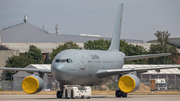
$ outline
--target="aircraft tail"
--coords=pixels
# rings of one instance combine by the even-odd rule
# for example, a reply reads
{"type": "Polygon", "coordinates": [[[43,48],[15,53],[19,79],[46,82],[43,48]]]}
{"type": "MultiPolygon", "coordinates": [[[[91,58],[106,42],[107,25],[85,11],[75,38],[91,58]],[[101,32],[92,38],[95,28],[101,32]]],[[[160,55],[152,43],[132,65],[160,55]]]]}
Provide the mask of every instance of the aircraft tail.
{"type": "Polygon", "coordinates": [[[120,3],[118,10],[115,24],[114,28],[113,35],[111,42],[111,44],[108,50],[109,51],[119,51],[120,38],[121,30],[122,19],[123,11],[123,3],[120,3]]]}

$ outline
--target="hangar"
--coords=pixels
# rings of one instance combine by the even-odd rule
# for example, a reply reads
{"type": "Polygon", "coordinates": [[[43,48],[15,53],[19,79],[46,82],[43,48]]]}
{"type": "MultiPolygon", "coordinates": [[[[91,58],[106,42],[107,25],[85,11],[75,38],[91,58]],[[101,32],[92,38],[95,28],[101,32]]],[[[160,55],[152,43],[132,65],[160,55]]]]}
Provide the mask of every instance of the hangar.
{"type": "MultiPolygon", "coordinates": [[[[176,64],[180,64],[180,38],[169,38],[168,43],[174,46],[177,46],[178,54],[178,60],[174,60],[178,63],[176,64]]],[[[158,43],[157,40],[149,40],[151,41],[147,41],[147,43],[158,43]]]]}
{"type": "MultiPolygon", "coordinates": [[[[41,28],[34,26],[36,25],[31,24],[27,21],[27,17],[24,17],[24,21],[23,19],[22,21],[5,27],[0,30],[0,57],[1,59],[0,63],[0,67],[4,67],[6,65],[8,58],[8,57],[12,57],[13,55],[18,56],[28,51],[30,45],[33,45],[40,49],[44,58],[44,59],[48,58],[49,54],[52,53],[52,49],[54,49],[59,46],[59,45],[69,41],[72,41],[79,45],[81,47],[85,46],[82,44],[90,40],[97,40],[101,38],[109,40],[112,38],[102,37],[98,35],[89,35],[87,34],[75,35],[59,34],[59,29],[56,25],[55,32],[56,33],[50,33],[41,28]]],[[[123,39],[121,40],[126,40],[126,42],[131,43],[143,43],[143,41],[141,40],[123,39]]],[[[2,71],[0,71],[0,73],[1,75],[2,71]]],[[[1,77],[0,75],[0,79],[1,81],[1,77]]]]}
{"type": "MultiPolygon", "coordinates": [[[[68,41],[72,41],[77,43],[80,47],[83,47],[83,43],[88,41],[89,40],[97,40],[101,38],[109,40],[111,40],[111,38],[103,37],[95,35],[86,35],[88,34],[75,35],[59,34],[57,30],[56,29],[56,33],[49,33],[49,32],[37,27],[32,24],[31,24],[24,19],[22,22],[6,27],[1,30],[0,31],[0,58],[2,59],[0,62],[0,67],[4,67],[6,64],[8,57],[10,57],[14,55],[18,56],[20,54],[24,53],[28,51],[30,45],[34,45],[35,46],[41,50],[44,58],[47,58],[48,56],[52,51],[52,49],[54,49],[60,45],[68,41]]],[[[151,76],[152,75],[158,75],[153,77],[162,77],[159,75],[164,74],[172,74],[176,81],[179,80],[179,72],[173,72],[177,70],[170,70],[170,72],[160,72],[160,74],[159,73],[149,72],[146,73],[141,76],[143,82],[145,77],[147,81],[147,83],[151,76]],[[148,77],[143,75],[148,75],[149,78],[147,78],[148,77]]],[[[134,45],[139,45],[144,47],[148,50],[151,44],[153,43],[157,43],[156,40],[149,41],[145,44],[143,40],[123,39],[121,40],[123,40],[134,45]]],[[[27,75],[31,75],[25,72],[18,72],[18,73],[14,75],[14,84],[18,84],[18,85],[17,85],[13,85],[15,89],[14,90],[18,89],[18,86],[19,86],[18,82],[19,82],[27,75]]],[[[55,83],[56,83],[54,79],[50,75],[48,76],[44,76],[47,78],[44,78],[47,84],[46,84],[45,88],[50,88],[55,83]],[[52,80],[54,80],[53,82],[49,83],[48,82],[52,80]]],[[[175,45],[179,48],[180,48],[180,41],[179,43],[180,38],[172,38],[169,42],[170,44],[175,45]]],[[[42,68],[50,66],[42,65],[32,64],[26,67],[27,68],[42,68]]],[[[179,53],[179,57],[178,64],[180,64],[180,49],[178,49],[179,53]]],[[[174,85],[179,85],[179,81],[175,83],[171,83],[174,85]]],[[[164,78],[169,78],[169,76],[165,75],[167,76],[161,76],[164,78]]],[[[124,67],[125,68],[129,66],[124,67]]]]}

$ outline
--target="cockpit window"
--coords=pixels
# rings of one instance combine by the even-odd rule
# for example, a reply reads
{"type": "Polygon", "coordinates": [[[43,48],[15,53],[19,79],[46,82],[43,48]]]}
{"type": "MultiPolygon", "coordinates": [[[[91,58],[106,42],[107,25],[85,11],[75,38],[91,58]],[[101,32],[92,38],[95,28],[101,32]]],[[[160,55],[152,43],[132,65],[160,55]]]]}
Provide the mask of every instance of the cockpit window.
{"type": "Polygon", "coordinates": [[[56,59],[55,62],[59,62],[60,60],[61,59],[56,59]]]}
{"type": "Polygon", "coordinates": [[[58,63],[60,62],[61,63],[65,62],[70,63],[72,63],[72,60],[70,59],[56,59],[55,62],[58,63]]]}
{"type": "Polygon", "coordinates": [[[66,62],[66,59],[60,59],[60,62],[66,62]]]}
{"type": "Polygon", "coordinates": [[[67,59],[68,64],[69,63],[72,63],[72,60],[71,59],[67,59]]]}

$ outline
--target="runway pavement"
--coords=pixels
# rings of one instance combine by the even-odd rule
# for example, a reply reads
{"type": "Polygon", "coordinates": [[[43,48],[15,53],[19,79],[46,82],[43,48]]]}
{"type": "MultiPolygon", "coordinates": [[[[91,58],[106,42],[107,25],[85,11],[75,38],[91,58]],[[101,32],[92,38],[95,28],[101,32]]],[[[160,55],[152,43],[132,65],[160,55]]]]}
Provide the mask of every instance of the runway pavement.
{"type": "Polygon", "coordinates": [[[57,99],[55,95],[0,95],[0,101],[67,101],[71,100],[76,101],[82,100],[81,101],[85,100],[88,101],[180,101],[180,95],[130,95],[126,98],[115,98],[115,96],[111,95],[93,95],[91,99],[57,99]]]}

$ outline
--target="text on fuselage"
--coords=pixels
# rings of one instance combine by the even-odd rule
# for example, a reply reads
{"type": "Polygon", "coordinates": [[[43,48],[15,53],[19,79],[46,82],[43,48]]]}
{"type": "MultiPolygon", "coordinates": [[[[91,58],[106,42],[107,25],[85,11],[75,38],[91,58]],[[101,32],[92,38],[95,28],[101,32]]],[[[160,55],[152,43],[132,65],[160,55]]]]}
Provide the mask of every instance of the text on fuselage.
{"type": "Polygon", "coordinates": [[[95,54],[96,55],[90,54],[90,57],[93,59],[100,59],[100,57],[99,56],[95,54]]]}

